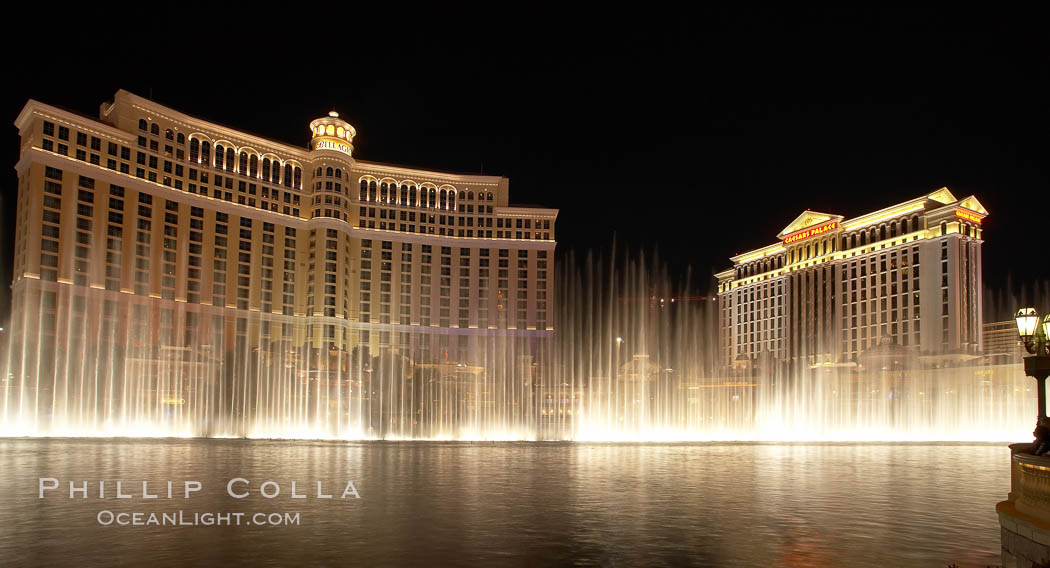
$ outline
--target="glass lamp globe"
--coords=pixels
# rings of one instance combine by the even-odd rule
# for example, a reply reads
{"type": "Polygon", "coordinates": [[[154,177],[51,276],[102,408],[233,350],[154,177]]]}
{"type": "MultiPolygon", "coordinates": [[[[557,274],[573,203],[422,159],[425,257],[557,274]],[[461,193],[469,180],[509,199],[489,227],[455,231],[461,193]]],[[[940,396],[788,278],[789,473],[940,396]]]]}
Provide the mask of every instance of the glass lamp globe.
{"type": "Polygon", "coordinates": [[[1022,341],[1027,342],[1031,339],[1034,334],[1039,321],[1038,314],[1035,308],[1020,308],[1015,317],[1019,335],[1022,341]]]}

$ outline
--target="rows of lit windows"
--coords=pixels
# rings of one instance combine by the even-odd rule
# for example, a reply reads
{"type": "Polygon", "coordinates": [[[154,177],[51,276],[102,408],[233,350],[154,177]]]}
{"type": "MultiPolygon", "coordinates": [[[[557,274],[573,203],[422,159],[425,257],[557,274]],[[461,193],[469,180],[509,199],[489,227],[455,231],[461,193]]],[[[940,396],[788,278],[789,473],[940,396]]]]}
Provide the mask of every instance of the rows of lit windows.
{"type": "Polygon", "coordinates": [[[919,246],[898,248],[845,262],[840,265],[842,300],[842,353],[847,359],[854,358],[866,349],[878,344],[883,337],[889,337],[903,346],[920,344],[920,278],[919,246]]]}
{"type": "MultiPolygon", "coordinates": [[[[495,225],[491,217],[471,217],[470,213],[493,215],[492,205],[471,203],[476,198],[473,190],[457,192],[454,188],[421,186],[418,191],[415,185],[386,182],[380,183],[362,178],[360,199],[387,204],[421,207],[436,207],[469,215],[419,215],[419,225],[415,225],[416,212],[379,209],[377,218],[375,208],[361,208],[359,227],[464,237],[550,240],[551,219],[495,219],[495,225]]],[[[177,189],[275,212],[299,216],[300,195],[213,172],[184,167],[186,137],[167,128],[162,139],[159,125],[140,118],[138,144],[143,149],[136,153],[134,175],[177,189]]],[[[275,184],[283,183],[287,187],[301,188],[301,168],[286,162],[282,168],[276,158],[263,157],[219,143],[214,145],[195,136],[189,139],[189,163],[212,165],[216,170],[229,172],[275,184]],[[215,159],[211,160],[213,148],[215,159]]],[[[349,197],[340,197],[340,181],[316,181],[314,188],[337,193],[313,198],[314,216],[332,217],[349,221],[349,197]]],[[[101,139],[78,132],[77,139],[101,151],[101,139]]],[[[110,169],[117,169],[118,144],[109,143],[110,169]]],[[[493,192],[477,192],[476,199],[483,202],[493,202],[493,192]]],[[[326,173],[339,179],[343,178],[341,169],[328,167],[326,173]]],[[[123,145],[119,150],[122,160],[130,159],[131,149],[123,145]]],[[[59,138],[69,139],[68,127],[58,126],[59,138]]],[[[44,121],[44,133],[55,133],[55,124],[44,121]]],[[[129,173],[129,163],[123,162],[118,165],[122,173],[129,173]]],[[[55,141],[45,138],[44,149],[53,149],[55,141]]],[[[83,157],[78,158],[98,164],[100,156],[83,157]]],[[[68,146],[61,145],[58,153],[68,153],[68,146]]]]}
{"type": "Polygon", "coordinates": [[[735,326],[736,349],[737,353],[753,357],[766,350],[780,356],[784,355],[784,322],[783,279],[772,282],[765,282],[737,290],[732,305],[735,309],[736,318],[734,323],[727,306],[723,321],[730,322],[735,326]]]}
{"type": "Polygon", "coordinates": [[[61,205],[63,171],[56,168],[46,167],[45,172],[44,191],[41,234],[42,234],[40,262],[40,279],[48,281],[56,281],[58,276],[59,247],[61,226],[61,205]]]}
{"type": "Polygon", "coordinates": [[[413,289],[418,290],[419,324],[426,326],[435,323],[442,327],[485,327],[507,325],[506,310],[514,308],[512,321],[521,329],[527,326],[529,306],[529,280],[532,276],[536,282],[532,296],[537,328],[545,328],[547,321],[547,284],[548,280],[547,251],[537,251],[530,270],[528,250],[518,250],[516,264],[515,306],[511,306],[511,250],[498,248],[494,274],[490,248],[459,248],[457,257],[452,246],[437,247],[437,256],[432,245],[418,245],[418,259],[413,256],[417,245],[402,242],[399,256],[396,260],[392,241],[382,241],[376,258],[370,238],[361,242],[360,277],[360,320],[407,324],[412,322],[413,289]],[[395,260],[400,262],[398,305],[392,302],[395,260]],[[498,317],[490,318],[490,298],[494,299],[498,317]],[[378,295],[372,291],[374,276],[378,276],[378,295]],[[419,265],[419,282],[414,282],[413,268],[419,265]],[[491,296],[492,276],[496,276],[495,294],[491,296]],[[433,312],[435,293],[437,313],[433,312]]]}
{"type": "MultiPolygon", "coordinates": [[[[69,157],[70,153],[71,133],[69,127],[62,125],[57,126],[52,122],[44,120],[42,126],[41,149],[69,157]]],[[[102,138],[79,131],[75,133],[74,157],[79,160],[101,166],[103,152],[102,147],[102,138]]],[[[107,140],[105,152],[107,168],[126,174],[130,174],[131,148],[107,140]]]]}
{"type": "MultiPolygon", "coordinates": [[[[105,252],[105,288],[115,291],[129,286],[138,295],[158,294],[161,298],[174,299],[177,292],[177,242],[186,240],[185,301],[195,304],[205,299],[204,283],[211,280],[210,304],[248,309],[249,303],[247,282],[251,282],[251,255],[260,251],[251,244],[252,231],[248,227],[247,239],[236,240],[231,245],[226,213],[216,213],[214,242],[204,244],[205,226],[202,208],[187,206],[189,230],[184,233],[180,229],[180,206],[177,202],[162,200],[155,205],[151,194],[134,192],[131,196],[137,203],[125,204],[124,188],[113,185],[107,198],[108,218],[106,247],[98,252],[105,252]],[[210,276],[203,275],[205,258],[204,247],[210,243],[212,262],[210,276]],[[226,265],[237,254],[236,287],[231,273],[234,268],[226,265]],[[124,241],[126,229],[129,244],[134,244],[134,257],[124,241]]],[[[148,123],[139,143],[150,151],[135,160],[150,171],[139,176],[155,180],[149,173],[155,170],[157,174],[171,173],[177,178],[161,182],[177,189],[183,189],[181,182],[183,177],[193,180],[187,189],[191,192],[209,195],[208,181],[212,181],[216,193],[237,186],[240,202],[253,207],[251,200],[259,188],[253,183],[224,174],[183,167],[179,163],[170,164],[156,153],[179,160],[186,159],[181,146],[190,142],[179,133],[161,132],[159,126],[148,123]]],[[[493,290],[501,309],[518,308],[515,320],[523,328],[527,322],[529,300],[535,301],[537,306],[536,321],[541,328],[546,325],[546,260],[536,263],[544,268],[535,273],[538,290],[530,296],[528,270],[524,265],[519,272],[518,288],[509,287],[509,269],[500,269],[499,290],[493,290]]],[[[451,274],[441,276],[441,287],[433,292],[450,299],[441,306],[446,308],[434,317],[446,325],[471,325],[475,322],[455,317],[467,312],[455,310],[474,298],[470,294],[472,275],[458,280],[457,297],[448,293],[457,281],[451,274]]],[[[61,216],[61,173],[59,171],[58,200],[50,204],[57,207],[45,216],[54,223],[54,244],[44,244],[42,250],[42,278],[58,279],[58,229],[61,216]]],[[[264,242],[260,259],[263,264],[260,305],[267,312],[272,296],[267,276],[272,279],[272,246],[264,242]]],[[[79,226],[84,229],[80,238],[86,246],[90,241],[94,202],[93,197],[78,203],[79,226]]],[[[284,312],[291,314],[294,303],[294,261],[285,261],[284,312]]],[[[73,278],[85,286],[88,281],[87,262],[73,261],[73,278]]],[[[48,123],[43,126],[45,132],[68,139],[71,133],[67,127],[48,123]]],[[[285,203],[298,202],[300,195],[274,188],[271,195],[277,202],[283,196],[285,203]]],[[[489,305],[483,302],[478,308],[478,323],[493,325],[496,318],[488,318],[489,305]]],[[[393,322],[402,322],[414,319],[408,311],[408,303],[403,301],[393,322]]],[[[85,133],[77,133],[88,148],[102,149],[103,141],[94,142],[85,133]]],[[[491,213],[491,207],[483,204],[456,204],[467,211],[476,207],[479,212],[491,213]]],[[[544,221],[549,228],[550,220],[516,219],[517,223],[525,228],[535,222],[537,230],[544,221]]],[[[197,143],[196,152],[197,160],[203,160],[202,153],[214,149],[197,143]]],[[[484,274],[483,285],[488,286],[488,267],[476,269],[476,274],[484,274]]],[[[413,265],[410,251],[406,251],[401,268],[413,265]]],[[[401,300],[411,300],[410,288],[402,287],[401,300]]],[[[402,278],[409,287],[414,276],[408,271],[404,271],[402,278]]],[[[232,191],[223,191],[217,198],[233,201],[232,191]]],[[[247,163],[248,174],[255,173],[250,156],[247,163]]],[[[223,170],[228,168],[228,154],[224,149],[223,170]]],[[[487,300],[491,297],[487,287],[479,296],[487,300]]],[[[456,216],[448,214],[446,224],[452,224],[456,216]]],[[[113,153],[121,154],[121,146],[113,145],[113,153]]],[[[131,149],[124,147],[126,157],[132,157],[131,149]]],[[[433,276],[427,275],[425,281],[429,288],[433,276]]],[[[262,187],[262,196],[269,192],[269,188],[262,187]]],[[[488,194],[481,193],[478,197],[493,198],[488,194]]],[[[294,255],[294,247],[284,253],[294,255]]],[[[344,303],[343,317],[348,316],[344,303]]],[[[461,267],[460,272],[474,267],[461,267]]],[[[513,220],[506,219],[508,228],[513,220]]],[[[460,218],[460,224],[470,223],[460,218]]]]}
{"type": "MultiPolygon", "coordinates": [[[[236,180],[230,176],[214,175],[214,188],[208,188],[210,174],[192,167],[187,168],[179,162],[186,160],[183,148],[173,147],[172,143],[184,146],[186,138],[180,133],[175,136],[169,128],[165,133],[165,143],[161,146],[159,127],[155,123],[148,127],[149,134],[138,136],[138,145],[143,149],[135,153],[135,176],[178,189],[266,210],[295,216],[299,216],[300,195],[289,190],[281,190],[242,180],[236,180]]],[[[70,128],[61,125],[56,129],[53,122],[43,121],[43,137],[41,143],[43,149],[65,155],[69,155],[70,128]]],[[[112,142],[107,142],[106,153],[106,168],[130,175],[131,148],[112,142]]],[[[96,136],[89,136],[83,132],[76,132],[77,144],[85,147],[76,149],[75,158],[100,166],[102,140],[96,136]],[[87,147],[100,151],[88,153],[87,147]]],[[[280,183],[280,175],[270,176],[268,157],[264,162],[264,172],[273,183],[280,183]]],[[[199,156],[200,145],[196,144],[194,155],[199,156]]],[[[140,123],[140,128],[147,132],[147,128],[140,123]]],[[[295,174],[293,169],[289,179],[293,179],[295,174]]],[[[191,142],[191,146],[198,140],[194,138],[191,142]]]]}
{"type": "MultiPolygon", "coordinates": [[[[213,143],[203,139],[200,135],[194,133],[189,142],[189,161],[205,166],[210,165],[217,170],[222,170],[276,185],[281,184],[287,188],[302,189],[302,167],[291,161],[281,162],[276,156],[262,155],[246,149],[236,150],[227,143],[217,141],[213,143]]],[[[142,128],[144,120],[140,120],[140,129],[142,128]]]]}
{"type": "MultiPolygon", "coordinates": [[[[384,204],[396,204],[406,206],[456,211],[457,190],[446,186],[439,187],[429,184],[421,185],[418,190],[414,184],[398,184],[392,180],[379,181],[372,178],[360,178],[359,185],[359,200],[365,202],[374,202],[384,204]]],[[[474,199],[474,192],[459,191],[459,200],[474,199]]],[[[478,192],[478,200],[493,201],[494,195],[490,193],[478,192]]]]}
{"type": "MultiPolygon", "coordinates": [[[[125,188],[110,184],[107,200],[95,204],[95,179],[78,176],[71,272],[73,283],[82,286],[89,285],[89,261],[93,239],[94,206],[104,206],[107,212],[106,245],[97,249],[99,256],[105,254],[104,270],[105,288],[114,291],[121,290],[125,220],[125,188]]],[[[175,299],[177,253],[179,236],[179,203],[168,200],[162,201],[164,207],[160,234],[154,235],[154,199],[151,194],[138,192],[137,202],[127,219],[134,229],[134,255],[132,259],[132,291],[139,295],[150,295],[153,281],[151,246],[160,238],[159,294],[162,299],[175,299]]],[[[45,170],[41,250],[41,278],[55,281],[58,276],[62,197],[62,171],[48,166],[45,170]]],[[[191,303],[200,302],[203,237],[203,209],[191,206],[187,251],[186,300],[191,303]]],[[[228,216],[220,211],[216,216],[212,273],[213,286],[211,300],[216,305],[225,305],[226,288],[228,216]]],[[[242,218],[238,251],[236,307],[247,310],[252,260],[251,219],[242,218]]],[[[271,311],[275,229],[272,223],[263,223],[262,246],[258,249],[261,267],[262,306],[265,311],[271,311]]],[[[285,266],[284,279],[289,285],[294,278],[294,238],[286,238],[285,266]]],[[[284,313],[291,315],[294,302],[293,295],[284,295],[284,313]]],[[[294,236],[294,229],[286,228],[286,235],[294,236]]]]}
{"type": "Polygon", "coordinates": [[[783,253],[742,264],[735,268],[735,278],[739,279],[760,274],[779,269],[792,264],[823,256],[830,253],[852,249],[898,237],[920,229],[922,219],[918,214],[893,220],[880,225],[821,238],[807,239],[790,247],[783,253]]]}
{"type": "MultiPolygon", "coordinates": [[[[186,189],[190,192],[275,212],[282,206],[280,189],[257,184],[252,178],[259,180],[265,184],[284,185],[282,214],[299,216],[300,195],[290,189],[301,189],[301,168],[288,163],[282,168],[276,157],[264,157],[261,162],[258,155],[242,150],[236,163],[233,149],[220,143],[215,145],[215,163],[210,162],[212,145],[195,134],[189,141],[189,163],[213,167],[217,170],[239,174],[249,180],[239,179],[216,172],[212,173],[214,187],[208,188],[210,173],[193,167],[185,168],[179,162],[186,161],[185,150],[186,140],[182,133],[173,134],[172,129],[166,129],[164,134],[165,142],[163,146],[163,170],[159,175],[161,184],[181,190],[186,189]],[[169,142],[173,142],[178,145],[173,148],[169,142]],[[176,160],[173,166],[172,157],[176,160]]],[[[149,170],[137,167],[135,176],[158,182],[158,156],[146,156],[141,150],[136,157],[137,164],[148,166],[149,170]]],[[[148,126],[150,136],[139,135],[138,143],[141,148],[147,145],[152,154],[160,151],[160,128],[155,122],[148,126]]],[[[139,119],[139,129],[146,132],[147,126],[145,119],[139,119]]]]}
{"type": "Polygon", "coordinates": [[[531,239],[550,240],[551,219],[518,219],[492,218],[494,194],[490,192],[461,190],[446,186],[440,187],[424,184],[417,189],[415,184],[361,177],[358,198],[360,202],[377,203],[380,207],[362,204],[359,208],[359,226],[363,228],[464,237],[531,239]],[[418,208],[455,212],[461,215],[418,212],[418,226],[416,225],[418,208]]]}

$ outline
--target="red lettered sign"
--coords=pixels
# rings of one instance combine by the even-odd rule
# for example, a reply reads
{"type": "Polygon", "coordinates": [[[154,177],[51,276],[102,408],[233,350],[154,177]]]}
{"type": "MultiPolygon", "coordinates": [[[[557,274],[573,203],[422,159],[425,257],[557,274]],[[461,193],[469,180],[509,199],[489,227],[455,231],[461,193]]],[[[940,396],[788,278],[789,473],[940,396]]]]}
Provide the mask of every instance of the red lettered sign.
{"type": "Polygon", "coordinates": [[[789,244],[828,232],[837,228],[837,221],[829,221],[796,232],[786,236],[783,241],[784,244],[789,244]]]}

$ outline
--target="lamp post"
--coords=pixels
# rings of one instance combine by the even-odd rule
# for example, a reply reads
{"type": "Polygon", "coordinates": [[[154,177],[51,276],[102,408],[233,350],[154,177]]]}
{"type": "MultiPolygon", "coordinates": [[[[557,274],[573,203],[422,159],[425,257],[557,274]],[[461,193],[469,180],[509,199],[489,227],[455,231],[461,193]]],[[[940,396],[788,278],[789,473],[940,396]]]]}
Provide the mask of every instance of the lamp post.
{"type": "Polygon", "coordinates": [[[1050,373],[1050,317],[1049,313],[1041,321],[1037,309],[1028,307],[1019,309],[1015,317],[1019,336],[1030,356],[1024,358],[1025,374],[1037,379],[1038,391],[1038,419],[1043,420],[1046,416],[1046,380],[1050,373]]]}

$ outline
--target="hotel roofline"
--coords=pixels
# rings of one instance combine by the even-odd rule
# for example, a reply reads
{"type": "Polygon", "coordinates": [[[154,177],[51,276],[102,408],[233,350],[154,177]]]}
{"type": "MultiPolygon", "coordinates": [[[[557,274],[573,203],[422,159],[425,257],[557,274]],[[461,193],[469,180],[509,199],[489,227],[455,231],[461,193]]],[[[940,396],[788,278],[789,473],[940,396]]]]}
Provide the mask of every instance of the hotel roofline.
{"type": "MultiPolygon", "coordinates": [[[[920,197],[850,219],[845,219],[841,216],[807,210],[801,214],[778,234],[779,238],[832,219],[838,223],[836,229],[845,231],[854,230],[900,215],[914,211],[925,210],[930,214],[954,207],[962,208],[972,212],[982,219],[987,216],[988,212],[973,195],[958,200],[946,186],[920,197]],[[815,218],[825,217],[819,221],[808,224],[799,223],[808,213],[815,218]],[[931,201],[943,204],[943,207],[927,208],[931,201]]],[[[730,257],[734,265],[785,251],[785,245],[782,241],[730,257]]],[[[733,268],[716,273],[716,278],[732,276],[733,268]]]]}
{"type": "MultiPolygon", "coordinates": [[[[113,101],[104,103],[100,106],[100,115],[105,116],[120,103],[126,103],[142,111],[186,127],[199,130],[215,139],[225,139],[241,147],[249,147],[261,153],[283,153],[301,161],[310,160],[312,151],[307,146],[296,146],[237,130],[189,115],[121,89],[115,95],[113,101]]],[[[449,172],[394,165],[352,158],[355,169],[417,177],[422,182],[430,179],[482,185],[498,186],[509,182],[509,178],[501,176],[449,172]]],[[[83,125],[86,120],[103,135],[125,141],[134,141],[135,134],[115,127],[93,117],[30,99],[24,106],[13,123],[21,131],[31,123],[30,117],[35,113],[54,119],[83,125]]]]}

